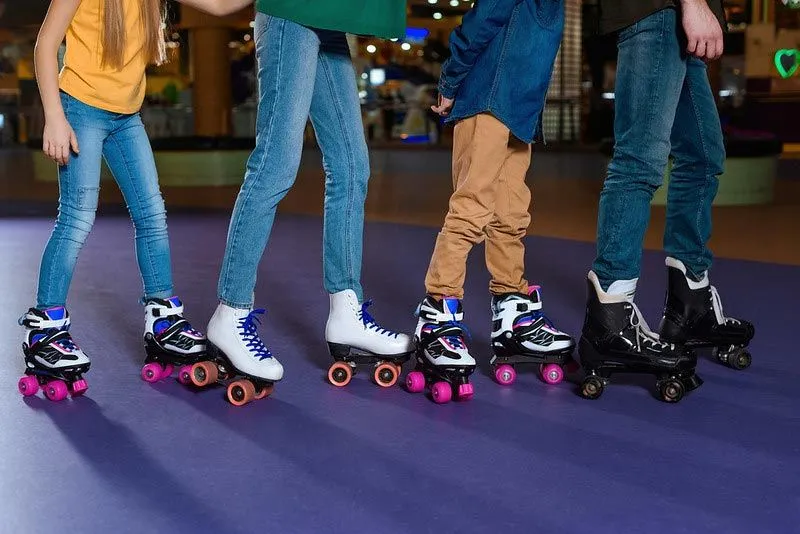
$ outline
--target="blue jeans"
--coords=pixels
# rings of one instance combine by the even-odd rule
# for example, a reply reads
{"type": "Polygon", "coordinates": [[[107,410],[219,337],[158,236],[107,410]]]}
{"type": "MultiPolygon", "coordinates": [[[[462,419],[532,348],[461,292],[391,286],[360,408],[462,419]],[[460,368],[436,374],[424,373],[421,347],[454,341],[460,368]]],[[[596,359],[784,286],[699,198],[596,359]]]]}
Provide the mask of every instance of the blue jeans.
{"type": "Polygon", "coordinates": [[[54,306],[64,306],[79,253],[93,225],[98,202],[101,170],[101,159],[105,159],[124,197],[135,227],[135,243],[138,263],[144,286],[144,298],[165,298],[172,295],[173,287],[165,207],[159,188],[157,172],[151,147],[139,114],[123,115],[109,112],[87,105],[62,91],[61,100],[65,114],[77,137],[80,154],[71,154],[68,165],[59,167],[59,211],[55,226],[44,251],[39,276],[37,307],[41,309],[54,306]]]}
{"type": "Polygon", "coordinates": [[[675,10],[664,9],[621,31],[618,40],[618,59],[616,84],[615,149],[601,196],[598,221],[597,256],[592,267],[605,291],[615,280],[627,280],[639,277],[643,238],[650,218],[650,204],[654,193],[662,183],[669,157],[673,159],[668,194],[664,248],[667,254],[683,262],[691,274],[697,277],[710,268],[713,256],[707,246],[712,220],[711,206],[718,189],[718,175],[723,172],[725,152],[719,118],[704,62],[687,54],[685,37],[675,10]]]}
{"type": "Polygon", "coordinates": [[[325,175],[323,250],[324,287],[331,294],[351,288],[362,299],[361,272],[364,208],[370,170],[354,70],[344,34],[336,32],[318,32],[290,21],[257,13],[255,33],[259,88],[256,146],[248,161],[244,182],[237,198],[229,228],[227,244],[218,286],[219,301],[235,308],[252,307],[258,266],[269,239],[277,207],[294,183],[301,159],[304,129],[310,116],[322,152],[325,175]]]}

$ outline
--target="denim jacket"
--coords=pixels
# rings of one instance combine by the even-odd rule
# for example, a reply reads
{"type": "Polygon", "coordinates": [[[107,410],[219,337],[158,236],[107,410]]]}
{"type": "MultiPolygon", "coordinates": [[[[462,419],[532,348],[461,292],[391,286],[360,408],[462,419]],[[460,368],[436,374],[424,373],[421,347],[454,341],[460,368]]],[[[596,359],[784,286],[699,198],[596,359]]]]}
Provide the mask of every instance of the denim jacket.
{"type": "Polygon", "coordinates": [[[463,18],[462,24],[453,31],[450,37],[451,57],[443,64],[439,85],[440,95],[456,100],[447,121],[452,122],[488,111],[506,125],[514,136],[527,143],[532,142],[540,132],[541,117],[556,55],[562,38],[564,23],[564,0],[477,0],[474,7],[463,18]]]}

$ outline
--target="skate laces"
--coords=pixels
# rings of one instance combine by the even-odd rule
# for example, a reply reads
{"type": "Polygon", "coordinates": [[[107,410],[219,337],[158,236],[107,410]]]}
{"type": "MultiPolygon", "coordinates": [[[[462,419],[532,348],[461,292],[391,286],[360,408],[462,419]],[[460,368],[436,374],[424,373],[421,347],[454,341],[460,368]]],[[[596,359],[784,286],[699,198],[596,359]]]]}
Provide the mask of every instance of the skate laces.
{"type": "Polygon", "coordinates": [[[380,335],[385,335],[397,337],[397,333],[385,328],[378,324],[367,310],[373,303],[373,300],[368,300],[363,303],[359,312],[359,318],[367,329],[376,331],[380,335]]]}
{"type": "Polygon", "coordinates": [[[637,350],[641,352],[641,342],[644,341],[656,348],[674,348],[673,344],[661,341],[658,335],[652,331],[636,305],[632,303],[631,304],[633,311],[630,317],[630,324],[636,329],[636,334],[637,350]]]}
{"type": "Polygon", "coordinates": [[[713,285],[710,288],[711,293],[712,307],[718,324],[722,325],[727,323],[734,324],[739,324],[742,322],[737,319],[724,317],[723,308],[722,304],[721,299],[717,290],[713,285]]]}
{"type": "Polygon", "coordinates": [[[273,357],[271,353],[264,344],[259,335],[257,329],[261,322],[258,316],[266,313],[266,309],[257,309],[252,311],[245,317],[240,319],[239,321],[242,332],[242,339],[253,356],[257,357],[261,360],[273,357]]]}

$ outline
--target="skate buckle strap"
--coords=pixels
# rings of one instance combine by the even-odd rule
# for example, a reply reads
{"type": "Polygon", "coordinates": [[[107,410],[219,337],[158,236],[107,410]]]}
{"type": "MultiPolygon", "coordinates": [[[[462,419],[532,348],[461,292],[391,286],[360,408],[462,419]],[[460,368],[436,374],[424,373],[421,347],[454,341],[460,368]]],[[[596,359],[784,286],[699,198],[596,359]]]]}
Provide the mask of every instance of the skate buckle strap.
{"type": "Polygon", "coordinates": [[[70,323],[69,317],[64,309],[60,307],[61,314],[55,314],[57,317],[51,317],[49,312],[57,309],[42,310],[44,317],[34,312],[39,310],[31,309],[25,314],[18,321],[21,326],[32,329],[51,330],[68,330],[70,323]]]}
{"type": "Polygon", "coordinates": [[[398,334],[379,325],[372,316],[368,313],[367,309],[373,304],[373,300],[367,300],[362,305],[359,313],[360,319],[366,328],[371,330],[375,330],[378,334],[383,335],[392,336],[396,338],[398,334]]]}
{"type": "Polygon", "coordinates": [[[246,317],[239,319],[240,327],[242,331],[242,339],[253,356],[257,357],[261,360],[272,358],[272,354],[266,347],[258,334],[257,329],[262,320],[257,316],[266,314],[266,309],[255,309],[249,313],[246,317]]]}
{"type": "Polygon", "coordinates": [[[161,305],[157,305],[150,310],[154,317],[165,317],[182,316],[184,311],[183,305],[182,304],[176,307],[169,307],[161,305]]]}

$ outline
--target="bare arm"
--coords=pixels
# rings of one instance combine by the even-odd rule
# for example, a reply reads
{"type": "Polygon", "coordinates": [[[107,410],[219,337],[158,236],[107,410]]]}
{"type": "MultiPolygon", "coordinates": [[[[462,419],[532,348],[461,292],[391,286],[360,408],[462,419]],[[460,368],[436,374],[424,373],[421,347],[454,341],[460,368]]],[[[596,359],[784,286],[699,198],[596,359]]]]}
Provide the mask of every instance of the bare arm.
{"type": "Polygon", "coordinates": [[[688,39],[687,51],[697,57],[711,60],[719,58],[723,52],[723,33],[719,22],[705,0],[681,0],[682,14],[682,24],[688,39]]]}
{"type": "Polygon", "coordinates": [[[67,121],[60,101],[58,78],[58,50],[64,39],[67,30],[82,0],[52,0],[46,16],[37,38],[34,57],[37,80],[45,114],[45,128],[43,138],[43,149],[46,154],[60,164],[64,165],[68,162],[70,146],[77,154],[78,144],[75,135],[67,121]]]}
{"type": "Polygon", "coordinates": [[[254,0],[175,0],[180,3],[194,8],[215,16],[225,16],[239,11],[252,4],[254,0]]]}

